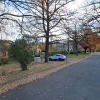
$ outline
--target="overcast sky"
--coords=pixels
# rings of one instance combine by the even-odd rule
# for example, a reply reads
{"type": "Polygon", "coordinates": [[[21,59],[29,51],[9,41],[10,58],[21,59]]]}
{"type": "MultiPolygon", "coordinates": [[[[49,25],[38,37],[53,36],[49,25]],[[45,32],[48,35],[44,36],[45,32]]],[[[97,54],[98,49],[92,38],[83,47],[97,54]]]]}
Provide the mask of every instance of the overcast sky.
{"type": "MultiPolygon", "coordinates": [[[[70,10],[71,11],[76,11],[74,10],[78,11],[78,12],[77,16],[81,11],[81,15],[83,11],[84,13],[84,9],[82,12],[81,7],[84,6],[86,4],[86,0],[74,0],[76,1],[72,2],[67,5],[66,4],[66,8],[70,10]]],[[[11,33],[12,37],[8,36],[5,37],[5,34],[4,37],[2,35],[3,38],[8,39],[8,38],[13,40],[18,36],[20,35],[18,35],[19,33],[18,29],[16,29],[16,23],[15,26],[12,21],[10,24],[9,22],[10,26],[9,24],[8,27],[7,31],[9,31],[11,33]],[[11,25],[12,23],[13,25],[11,25]],[[13,27],[12,28],[12,26],[13,26],[13,27]],[[11,27],[11,28],[10,29],[10,27],[11,27]]],[[[2,3],[2,5],[1,5],[0,3],[0,9],[1,11],[4,7],[5,11],[8,11],[14,14],[19,14],[19,13],[16,9],[15,10],[13,6],[8,6],[8,7],[6,10],[5,8],[2,3]]],[[[87,0],[89,2],[92,0],[87,0]]],[[[59,33],[61,32],[60,30],[59,33]]],[[[96,0],[98,1],[100,0],[96,0]]],[[[19,20],[21,20],[20,18],[19,20]]],[[[0,37],[1,39],[1,35],[0,37]]],[[[6,26],[6,28],[7,28],[7,27],[6,26]]],[[[3,33],[2,32],[2,34],[3,34],[3,33]]]]}

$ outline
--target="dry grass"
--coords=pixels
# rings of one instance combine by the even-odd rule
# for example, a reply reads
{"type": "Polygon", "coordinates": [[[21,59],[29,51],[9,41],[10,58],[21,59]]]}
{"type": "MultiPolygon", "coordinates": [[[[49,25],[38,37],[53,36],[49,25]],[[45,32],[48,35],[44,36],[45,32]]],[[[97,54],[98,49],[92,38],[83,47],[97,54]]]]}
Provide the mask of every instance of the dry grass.
{"type": "Polygon", "coordinates": [[[53,61],[48,63],[40,62],[33,62],[28,66],[28,70],[24,71],[21,70],[19,63],[15,62],[14,62],[10,64],[0,66],[0,84],[13,80],[20,78],[24,76],[32,74],[43,70],[49,68],[60,65],[64,63],[68,63],[66,61],[62,62],[63,61],[57,61],[55,62],[53,61]]]}
{"type": "Polygon", "coordinates": [[[0,94],[7,92],[8,90],[16,88],[18,86],[31,82],[34,80],[42,78],[50,74],[59,70],[63,69],[63,68],[75,63],[76,63],[89,57],[89,56],[87,57],[73,61],[74,62],[67,63],[66,61],[62,62],[51,62],[47,63],[39,62],[31,63],[29,67],[28,66],[29,70],[25,71],[21,71],[21,68],[20,68],[18,63],[6,65],[4,66],[0,66],[0,74],[2,74],[2,73],[1,69],[5,70],[5,74],[1,76],[0,75],[0,80],[2,79],[1,83],[2,82],[4,82],[11,79],[15,79],[15,78],[27,75],[28,74],[30,74],[32,75],[30,75],[28,76],[14,81],[3,85],[0,85],[0,94]],[[52,68],[50,70],[45,70],[44,69],[48,69],[47,68],[52,68]],[[43,72],[36,73],[34,72],[39,72],[37,71],[42,71],[43,72]],[[59,66],[57,67],[56,67],[53,66],[59,66]],[[55,68],[53,68],[50,67],[53,67],[55,68]],[[45,71],[43,71],[41,70],[44,70],[45,71]],[[33,73],[35,74],[31,74],[32,73],[33,73]]]}
{"type": "Polygon", "coordinates": [[[89,55],[93,55],[97,53],[95,52],[91,52],[93,53],[89,53],[83,54],[85,53],[79,53],[77,57],[75,54],[70,54],[66,56],[69,58],[73,58],[78,59],[88,57],[89,55]]]}
{"type": "MultiPolygon", "coordinates": [[[[19,63],[18,62],[14,62],[9,64],[0,66],[0,84],[8,82],[14,80],[21,78],[28,75],[34,74],[34,73],[42,71],[46,69],[61,65],[62,64],[67,63],[67,61],[53,61],[46,63],[43,62],[43,61],[39,61],[37,62],[33,62],[28,66],[28,70],[24,71],[22,71],[19,63]]],[[[68,55],[68,58],[76,58],[74,59],[79,58],[77,59],[82,58],[89,56],[89,54],[84,55],[82,54],[77,57],[74,55],[68,55]]]]}
{"type": "Polygon", "coordinates": [[[76,58],[77,59],[86,57],[90,55],[91,54],[78,54],[78,56],[77,56],[74,54],[70,54],[69,53],[68,58],[76,58]]]}

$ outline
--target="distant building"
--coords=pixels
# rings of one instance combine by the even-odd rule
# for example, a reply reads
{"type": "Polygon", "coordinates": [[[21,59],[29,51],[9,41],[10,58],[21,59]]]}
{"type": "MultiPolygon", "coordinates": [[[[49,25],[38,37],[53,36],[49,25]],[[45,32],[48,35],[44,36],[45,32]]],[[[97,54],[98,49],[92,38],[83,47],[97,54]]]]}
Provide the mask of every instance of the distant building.
{"type": "MultiPolygon", "coordinates": [[[[66,50],[67,52],[69,47],[69,52],[74,52],[75,50],[75,45],[73,40],[69,40],[69,41],[66,46],[66,50]]],[[[77,47],[78,45],[78,51],[82,50],[82,46],[78,44],[77,47]]]]}
{"type": "Polygon", "coordinates": [[[63,41],[56,42],[54,45],[53,43],[55,50],[56,51],[65,51],[66,49],[67,41],[66,40],[61,40],[63,41]]]}
{"type": "Polygon", "coordinates": [[[6,49],[0,48],[0,58],[8,58],[9,56],[8,55],[8,51],[6,49]]]}
{"type": "Polygon", "coordinates": [[[55,45],[54,43],[55,51],[65,51],[66,49],[66,44],[64,43],[56,43],[55,45]]]}
{"type": "Polygon", "coordinates": [[[74,51],[74,47],[73,40],[69,40],[68,42],[67,40],[66,50],[67,52],[69,48],[69,52],[73,52],[74,51]]]}

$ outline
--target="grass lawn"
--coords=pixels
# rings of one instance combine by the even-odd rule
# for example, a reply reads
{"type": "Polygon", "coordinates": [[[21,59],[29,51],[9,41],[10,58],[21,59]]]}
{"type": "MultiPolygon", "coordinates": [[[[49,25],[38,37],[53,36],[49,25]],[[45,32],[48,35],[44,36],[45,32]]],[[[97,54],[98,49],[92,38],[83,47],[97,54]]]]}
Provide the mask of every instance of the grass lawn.
{"type": "Polygon", "coordinates": [[[86,57],[93,54],[97,54],[94,52],[93,53],[89,53],[83,54],[85,53],[81,54],[77,54],[79,55],[77,56],[74,54],[68,54],[67,57],[70,58],[76,58],[77,59],[86,57]]]}
{"type": "Polygon", "coordinates": [[[78,56],[77,56],[74,54],[70,54],[66,56],[69,58],[83,58],[89,56],[89,54],[78,54],[78,56]]]}
{"type": "MultiPolygon", "coordinates": [[[[25,76],[36,73],[37,72],[42,71],[48,68],[50,68],[61,65],[62,64],[67,63],[67,61],[51,61],[47,63],[44,63],[43,61],[39,61],[37,62],[33,62],[28,66],[28,70],[24,71],[22,71],[19,63],[17,62],[12,62],[12,63],[0,66],[0,84],[3,83],[13,80],[20,78],[24,76],[25,76]]],[[[80,54],[77,56],[72,54],[68,54],[70,55],[67,55],[67,59],[73,59],[71,58],[77,59],[89,56],[91,54],[80,54]]]]}
{"type": "Polygon", "coordinates": [[[21,77],[36,73],[37,72],[41,71],[45,69],[50,68],[55,66],[60,65],[64,63],[68,63],[65,61],[52,61],[52,63],[50,62],[46,63],[42,62],[33,62],[28,66],[28,70],[24,71],[22,71],[19,63],[15,62],[8,64],[0,66],[0,84],[5,82],[20,78],[21,77]]]}

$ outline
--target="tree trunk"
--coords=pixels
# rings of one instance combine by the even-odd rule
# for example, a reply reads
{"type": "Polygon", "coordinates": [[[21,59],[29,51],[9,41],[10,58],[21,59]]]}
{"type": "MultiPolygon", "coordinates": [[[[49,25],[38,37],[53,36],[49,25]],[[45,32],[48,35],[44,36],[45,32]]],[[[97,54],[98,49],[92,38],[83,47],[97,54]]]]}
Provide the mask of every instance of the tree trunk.
{"type": "Polygon", "coordinates": [[[86,52],[87,48],[84,48],[84,52],[86,55],[86,52]]]}
{"type": "Polygon", "coordinates": [[[49,47],[49,21],[50,23],[49,14],[49,0],[47,0],[46,7],[47,5],[47,28],[46,35],[46,39],[45,52],[45,63],[49,62],[48,61],[48,57],[49,47]]]}
{"type": "Polygon", "coordinates": [[[49,33],[47,33],[46,35],[46,39],[45,52],[45,63],[49,62],[48,61],[48,57],[49,47],[49,33]]]}
{"type": "Polygon", "coordinates": [[[75,26],[75,53],[77,57],[78,55],[78,47],[77,44],[78,46],[77,34],[76,23],[75,26]]]}
{"type": "Polygon", "coordinates": [[[78,47],[76,43],[75,46],[75,55],[78,56],[78,47]]]}
{"type": "Polygon", "coordinates": [[[90,48],[90,52],[91,54],[91,50],[90,48]]]}
{"type": "Polygon", "coordinates": [[[69,37],[68,39],[68,47],[67,50],[69,54],[69,37]]]}

